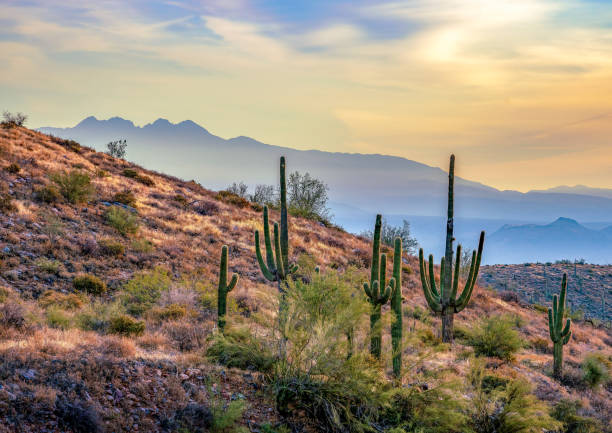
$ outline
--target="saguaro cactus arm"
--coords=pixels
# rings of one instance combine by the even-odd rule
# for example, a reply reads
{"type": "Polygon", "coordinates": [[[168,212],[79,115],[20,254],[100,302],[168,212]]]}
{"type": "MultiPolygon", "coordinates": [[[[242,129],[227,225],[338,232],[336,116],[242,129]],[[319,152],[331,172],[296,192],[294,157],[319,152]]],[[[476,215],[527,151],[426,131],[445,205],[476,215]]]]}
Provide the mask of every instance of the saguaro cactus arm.
{"type": "Polygon", "coordinates": [[[255,244],[257,260],[260,268],[264,277],[270,281],[276,281],[275,269],[270,269],[264,262],[261,251],[260,244],[259,236],[259,232],[257,229],[255,232],[255,244]]]}
{"type": "MultiPolygon", "coordinates": [[[[476,282],[480,266],[484,244],[485,233],[483,230],[480,235],[479,243],[477,252],[473,252],[471,265],[466,284],[459,298],[455,302],[455,312],[461,312],[468,304],[474,289],[476,282]]],[[[459,273],[459,267],[457,266],[454,272],[459,273]]],[[[458,257],[460,252],[460,245],[458,248],[458,257]]]]}
{"type": "Polygon", "coordinates": [[[225,325],[225,317],[227,309],[227,293],[231,291],[236,286],[238,279],[238,275],[234,273],[229,283],[227,282],[228,270],[228,248],[225,244],[222,249],[220,264],[218,291],[218,324],[221,329],[223,329],[225,325]]]}

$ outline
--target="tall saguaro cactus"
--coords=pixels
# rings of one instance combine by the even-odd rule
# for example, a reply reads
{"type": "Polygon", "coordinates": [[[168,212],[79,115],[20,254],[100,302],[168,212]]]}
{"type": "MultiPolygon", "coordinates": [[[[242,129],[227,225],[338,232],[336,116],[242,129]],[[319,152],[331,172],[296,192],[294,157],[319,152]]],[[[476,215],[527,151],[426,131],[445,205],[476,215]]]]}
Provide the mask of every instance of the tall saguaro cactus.
{"type": "Polygon", "coordinates": [[[228,283],[228,246],[223,244],[221,256],[219,277],[218,290],[218,325],[221,330],[223,330],[226,322],[225,318],[227,311],[227,294],[235,287],[238,280],[238,276],[235,272],[231,277],[231,281],[228,283]]]}
{"type": "Polygon", "coordinates": [[[454,314],[463,310],[468,304],[474,288],[479,270],[484,242],[484,230],[480,235],[478,250],[473,252],[470,268],[465,286],[459,296],[457,296],[460,271],[461,246],[457,246],[456,261],[453,275],[453,243],[455,239],[453,235],[454,211],[454,169],[455,157],[451,154],[450,161],[448,195],[448,212],[445,255],[441,260],[440,271],[440,283],[438,289],[434,276],[434,262],[433,255],[429,255],[429,272],[427,272],[422,247],[419,252],[420,273],[423,290],[427,303],[434,313],[441,315],[442,319],[442,341],[447,342],[452,342],[453,336],[453,330],[454,314]]]}
{"type": "Polygon", "coordinates": [[[394,243],[394,256],[393,271],[394,289],[391,298],[391,307],[395,316],[395,320],[391,326],[392,348],[392,358],[393,370],[395,377],[401,377],[402,341],[403,332],[402,317],[402,295],[401,291],[402,253],[402,240],[398,236],[394,243]]]}
{"type": "Polygon", "coordinates": [[[376,218],[373,242],[370,283],[364,282],[364,290],[371,304],[370,327],[370,351],[373,356],[380,360],[382,333],[379,324],[382,314],[382,305],[387,303],[395,287],[395,282],[394,277],[390,279],[389,286],[386,285],[386,254],[380,254],[380,243],[382,220],[380,213],[376,218]]]}
{"type": "Polygon", "coordinates": [[[563,328],[563,321],[565,310],[565,305],[567,282],[567,276],[564,272],[561,287],[560,296],[554,295],[552,307],[548,309],[548,318],[550,337],[553,342],[553,354],[554,358],[553,367],[553,376],[559,379],[562,375],[563,359],[563,346],[568,343],[571,334],[570,327],[572,321],[568,318],[563,328]]]}
{"type": "Polygon", "coordinates": [[[255,246],[258,263],[264,277],[270,281],[278,283],[279,291],[283,291],[281,282],[285,281],[288,275],[297,271],[297,265],[289,265],[289,250],[288,229],[287,206],[286,196],[285,161],[285,157],[281,157],[280,162],[280,215],[281,219],[280,224],[274,222],[274,247],[272,244],[269,227],[269,216],[268,207],[264,205],[263,214],[263,224],[264,240],[266,251],[266,260],[264,261],[260,246],[260,237],[259,230],[255,230],[255,246]]]}

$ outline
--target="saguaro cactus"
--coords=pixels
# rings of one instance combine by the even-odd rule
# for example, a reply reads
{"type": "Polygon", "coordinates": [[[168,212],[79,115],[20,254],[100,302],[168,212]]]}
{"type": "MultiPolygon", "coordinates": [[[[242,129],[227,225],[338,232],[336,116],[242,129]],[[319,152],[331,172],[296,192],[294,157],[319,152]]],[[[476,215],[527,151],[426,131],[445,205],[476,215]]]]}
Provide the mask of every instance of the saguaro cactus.
{"type": "Polygon", "coordinates": [[[552,307],[548,309],[548,318],[550,337],[553,342],[553,354],[554,358],[553,369],[553,375],[557,378],[562,377],[563,357],[563,346],[568,343],[571,334],[570,327],[572,321],[568,318],[563,328],[563,321],[565,310],[565,305],[567,282],[567,275],[564,273],[561,286],[561,291],[559,297],[556,295],[553,296],[552,307]]]}
{"type": "Polygon", "coordinates": [[[402,345],[402,336],[403,332],[402,321],[402,295],[401,291],[402,253],[402,240],[398,236],[394,243],[394,257],[393,272],[394,288],[391,299],[391,307],[395,316],[395,320],[391,326],[392,348],[392,356],[393,372],[396,377],[400,377],[401,373],[402,345]]]}
{"type": "Polygon", "coordinates": [[[380,213],[376,218],[375,228],[374,232],[370,283],[364,282],[364,289],[367,296],[372,307],[370,318],[370,353],[379,360],[381,355],[381,347],[382,333],[379,324],[382,313],[382,305],[387,303],[395,287],[395,279],[391,278],[388,287],[386,284],[386,254],[380,254],[380,243],[382,220],[380,213]]]}
{"type": "Polygon", "coordinates": [[[238,276],[235,272],[232,276],[231,280],[228,285],[228,246],[223,244],[221,256],[219,277],[218,290],[218,325],[221,330],[223,330],[226,322],[225,318],[227,310],[227,294],[235,287],[238,280],[238,276]]]}
{"type": "Polygon", "coordinates": [[[289,265],[288,219],[287,214],[286,190],[285,169],[285,158],[281,156],[280,163],[280,212],[281,216],[280,227],[278,223],[274,223],[274,248],[270,237],[268,207],[264,205],[263,214],[263,222],[264,240],[266,251],[266,261],[264,261],[260,246],[260,237],[258,229],[255,232],[255,246],[258,263],[264,277],[270,281],[278,283],[279,291],[283,291],[281,282],[286,280],[287,276],[297,270],[297,265],[289,265]]]}
{"type": "Polygon", "coordinates": [[[448,212],[445,255],[441,260],[440,271],[440,283],[438,289],[434,276],[434,262],[433,255],[429,255],[429,276],[427,272],[422,247],[419,252],[420,273],[423,290],[427,303],[434,313],[441,315],[442,319],[442,341],[452,343],[454,314],[463,310],[468,304],[474,288],[479,270],[484,242],[484,231],[481,233],[477,252],[473,252],[470,268],[465,286],[460,295],[457,297],[460,270],[461,246],[457,246],[456,261],[453,274],[453,241],[455,240],[453,234],[454,208],[454,168],[455,156],[451,155],[450,162],[448,196],[448,212]]]}

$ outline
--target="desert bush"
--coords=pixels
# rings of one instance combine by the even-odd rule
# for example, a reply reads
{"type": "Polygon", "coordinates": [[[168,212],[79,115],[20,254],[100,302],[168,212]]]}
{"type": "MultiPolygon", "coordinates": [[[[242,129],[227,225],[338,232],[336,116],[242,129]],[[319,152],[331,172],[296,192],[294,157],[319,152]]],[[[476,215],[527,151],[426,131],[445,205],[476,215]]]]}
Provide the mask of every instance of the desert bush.
{"type": "Polygon", "coordinates": [[[41,257],[34,262],[36,266],[40,271],[55,275],[59,274],[61,268],[61,264],[58,260],[53,260],[41,257]]]}
{"type": "Polygon", "coordinates": [[[187,309],[184,305],[176,304],[171,304],[165,307],[154,307],[147,313],[147,317],[151,319],[156,321],[177,320],[182,318],[187,315],[187,309]]]}
{"type": "Polygon", "coordinates": [[[250,201],[257,204],[261,206],[267,206],[271,207],[276,205],[278,201],[278,196],[277,196],[275,187],[272,185],[259,184],[255,186],[254,193],[249,197],[250,201]]]}
{"type": "Polygon", "coordinates": [[[8,288],[1,286],[0,287],[0,303],[2,303],[6,301],[8,297],[10,292],[8,288]]]}
{"type": "Polygon", "coordinates": [[[500,292],[500,297],[503,301],[508,302],[519,303],[520,299],[519,295],[515,292],[506,290],[507,291],[504,291],[500,292]]]}
{"type": "Polygon", "coordinates": [[[193,208],[194,212],[204,216],[216,215],[219,211],[219,207],[217,203],[213,201],[207,200],[201,200],[193,204],[193,208]]]}
{"type": "Polygon", "coordinates": [[[169,340],[173,343],[176,348],[181,351],[192,351],[200,348],[204,345],[206,338],[205,333],[201,332],[203,331],[201,324],[193,323],[187,320],[178,320],[180,321],[165,322],[161,329],[162,333],[168,336],[169,340]]]}
{"type": "Polygon", "coordinates": [[[119,242],[115,241],[111,239],[102,239],[98,241],[98,245],[102,254],[110,256],[120,256],[124,254],[125,248],[123,244],[119,242]]]}
{"type": "Polygon", "coordinates": [[[565,433],[597,433],[603,431],[601,424],[595,419],[588,417],[581,416],[577,413],[582,407],[582,403],[578,400],[573,401],[566,399],[562,399],[555,405],[551,411],[551,416],[555,419],[563,424],[563,429],[558,431],[565,433]]]}
{"type": "Polygon", "coordinates": [[[86,331],[107,332],[111,318],[125,313],[122,305],[118,301],[108,302],[104,302],[100,300],[94,300],[94,301],[85,305],[75,316],[75,323],[78,328],[86,331]]]}
{"type": "Polygon", "coordinates": [[[41,296],[38,300],[40,306],[46,309],[50,307],[59,307],[63,309],[70,310],[77,310],[83,306],[83,298],[75,294],[66,294],[59,292],[51,290],[46,290],[41,296]]]}
{"type": "Polygon", "coordinates": [[[531,347],[536,351],[542,353],[552,353],[551,343],[550,343],[549,339],[545,338],[537,337],[530,342],[531,347]]]}
{"type": "Polygon", "coordinates": [[[230,367],[266,372],[270,371],[275,360],[269,345],[262,340],[255,337],[247,327],[231,327],[225,329],[224,333],[219,332],[214,334],[211,343],[206,352],[207,357],[213,362],[230,367]]]}
{"type": "Polygon", "coordinates": [[[536,398],[531,392],[531,386],[524,379],[516,379],[508,381],[506,385],[491,389],[484,386],[483,380],[487,375],[483,362],[475,361],[472,366],[467,377],[468,384],[471,389],[471,400],[468,407],[472,409],[471,426],[476,433],[496,433],[500,432],[527,433],[538,433],[544,430],[549,431],[560,428],[561,424],[549,416],[547,405],[536,398]]]}
{"type": "Polygon", "coordinates": [[[59,190],[55,185],[50,184],[35,190],[35,198],[40,201],[49,204],[58,202],[62,197],[62,195],[59,190]]]}
{"type": "Polygon", "coordinates": [[[124,190],[113,195],[112,200],[114,202],[116,202],[121,203],[134,208],[136,207],[136,198],[132,191],[128,190],[124,190]]]}
{"type": "Polygon", "coordinates": [[[123,175],[126,177],[131,178],[147,186],[151,186],[155,185],[155,182],[149,177],[145,175],[139,174],[136,170],[128,168],[127,168],[123,170],[123,175]]]}
{"type": "Polygon", "coordinates": [[[26,324],[26,312],[24,307],[20,303],[8,301],[1,304],[0,307],[0,327],[20,329],[24,328],[26,324]]]}
{"type": "Polygon", "coordinates": [[[187,207],[189,203],[187,199],[184,195],[179,194],[175,194],[177,195],[174,195],[173,200],[183,207],[187,207]]]}
{"type": "Polygon", "coordinates": [[[157,268],[152,271],[137,273],[131,280],[126,283],[122,297],[122,302],[128,312],[136,316],[139,316],[146,312],[158,302],[163,292],[169,289],[172,281],[168,271],[161,268],[157,268]]]}
{"type": "Polygon", "coordinates": [[[46,322],[49,327],[59,329],[65,330],[70,328],[71,320],[70,316],[67,315],[65,311],[60,308],[56,306],[52,306],[47,309],[45,313],[46,322]]]}
{"type": "Polygon", "coordinates": [[[238,195],[226,190],[223,190],[218,192],[215,196],[217,200],[242,208],[249,206],[250,204],[248,200],[238,195]]]}
{"type": "Polygon", "coordinates": [[[3,169],[6,171],[12,174],[16,174],[20,172],[21,168],[17,163],[12,163],[10,164],[3,169]]]}
{"type": "Polygon", "coordinates": [[[73,170],[69,172],[60,172],[54,173],[49,177],[57,186],[61,195],[70,203],[75,204],[85,203],[90,200],[94,193],[94,188],[89,175],[85,172],[78,170],[73,170]]]}
{"type": "Polygon", "coordinates": [[[135,353],[135,346],[133,342],[129,339],[125,337],[117,336],[106,336],[102,343],[99,347],[99,351],[104,355],[109,356],[109,355],[117,358],[126,358],[133,357],[135,353]]]}
{"type": "Polygon", "coordinates": [[[470,333],[468,340],[468,344],[473,347],[476,354],[479,355],[495,357],[505,360],[511,360],[514,356],[523,346],[523,342],[517,330],[513,327],[515,320],[509,317],[500,315],[486,318],[481,321],[470,333]]]}
{"type": "Polygon", "coordinates": [[[610,367],[611,363],[610,360],[606,359],[604,355],[599,353],[592,353],[587,355],[581,364],[581,368],[584,382],[591,388],[595,388],[602,384],[606,383],[610,378],[610,367]]]}
{"type": "Polygon", "coordinates": [[[369,306],[361,294],[356,292],[358,286],[351,273],[347,275],[333,271],[327,272],[307,276],[311,284],[299,280],[289,283],[284,299],[279,300],[287,306],[282,329],[286,339],[286,357],[276,363],[272,377],[272,389],[275,395],[277,408],[281,414],[288,415],[292,410],[302,411],[324,431],[339,432],[368,430],[370,423],[378,418],[381,409],[389,400],[383,392],[385,382],[377,363],[372,360],[367,349],[361,344],[353,344],[352,356],[347,356],[350,351],[346,334],[362,324],[369,311],[369,306]]]}
{"type": "Polygon", "coordinates": [[[125,314],[122,314],[111,317],[109,322],[108,331],[113,334],[117,334],[127,336],[139,336],[143,334],[145,329],[145,323],[130,316],[125,314]]]}
{"type": "Polygon", "coordinates": [[[7,213],[13,212],[17,209],[13,202],[13,199],[4,185],[0,185],[0,211],[7,213]]]}
{"type": "Polygon", "coordinates": [[[242,418],[246,405],[243,400],[234,400],[227,403],[217,398],[212,398],[210,404],[211,402],[212,421],[210,427],[210,433],[226,433],[230,432],[237,433],[247,433],[250,431],[242,426],[237,425],[242,418]]]}
{"type": "Polygon", "coordinates": [[[88,293],[94,295],[98,296],[104,294],[107,289],[105,283],[97,277],[93,275],[87,274],[76,276],[73,280],[73,285],[76,290],[88,293]]]}
{"type": "Polygon", "coordinates": [[[389,424],[397,427],[392,431],[402,432],[461,433],[469,430],[468,418],[466,414],[466,403],[460,396],[460,384],[456,381],[449,381],[433,387],[425,389],[415,386],[396,388],[391,391],[390,398],[390,403],[384,412],[383,419],[389,424]]]}
{"type": "Polygon", "coordinates": [[[116,229],[121,234],[125,236],[130,234],[134,234],[138,231],[139,223],[138,216],[129,211],[118,206],[111,206],[106,210],[105,216],[107,224],[116,229]]]}
{"type": "Polygon", "coordinates": [[[138,239],[134,239],[131,243],[131,248],[134,252],[141,253],[150,253],[154,251],[154,246],[152,242],[146,239],[142,238],[138,239]]]}
{"type": "Polygon", "coordinates": [[[22,127],[25,123],[27,119],[27,115],[20,112],[12,113],[8,111],[3,111],[3,120],[0,124],[4,129],[10,129],[16,127],[22,127]]]}
{"type": "Polygon", "coordinates": [[[107,149],[107,154],[113,157],[123,159],[125,158],[127,145],[127,140],[117,140],[109,142],[106,146],[108,150],[107,149]]]}
{"type": "Polygon", "coordinates": [[[226,189],[225,191],[246,199],[248,199],[248,186],[242,181],[238,183],[235,182],[227,188],[226,189]]]}
{"type": "Polygon", "coordinates": [[[289,174],[287,181],[287,193],[288,209],[291,214],[311,219],[328,222],[330,219],[329,209],[327,208],[328,196],[328,186],[322,181],[312,176],[308,173],[302,174],[296,171],[289,174]]]}

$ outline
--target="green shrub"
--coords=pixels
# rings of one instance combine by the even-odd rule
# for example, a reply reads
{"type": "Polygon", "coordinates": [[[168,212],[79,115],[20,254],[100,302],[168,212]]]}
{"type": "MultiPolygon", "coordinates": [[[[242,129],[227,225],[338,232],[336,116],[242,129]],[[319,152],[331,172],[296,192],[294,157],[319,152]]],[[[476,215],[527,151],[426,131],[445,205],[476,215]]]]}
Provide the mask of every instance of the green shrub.
{"type": "Polygon", "coordinates": [[[537,304],[533,304],[533,308],[537,311],[543,313],[547,313],[548,311],[548,307],[541,305],[537,304]]]}
{"type": "Polygon", "coordinates": [[[52,260],[44,258],[40,258],[35,261],[35,264],[39,270],[50,274],[57,275],[59,274],[61,266],[60,262],[56,260],[52,260]]]}
{"type": "Polygon", "coordinates": [[[118,334],[126,336],[139,336],[143,334],[145,329],[145,323],[130,316],[125,314],[121,314],[123,315],[118,315],[111,318],[108,329],[109,333],[118,334]]]}
{"type": "Polygon", "coordinates": [[[404,432],[463,433],[469,429],[465,403],[460,396],[459,382],[447,382],[425,390],[415,386],[404,388],[394,388],[391,394],[391,401],[389,406],[385,411],[383,417],[389,424],[400,427],[393,431],[404,432]]]}
{"type": "Polygon", "coordinates": [[[563,424],[563,428],[561,431],[564,433],[597,433],[603,431],[601,424],[595,419],[578,415],[578,411],[582,408],[582,403],[578,400],[573,401],[565,399],[561,399],[554,407],[551,412],[552,417],[563,424]]]}
{"type": "Polygon", "coordinates": [[[249,328],[227,328],[223,333],[219,332],[213,336],[212,344],[208,348],[206,353],[208,358],[213,362],[229,367],[233,367],[243,369],[252,369],[257,371],[266,372],[270,371],[274,362],[274,357],[269,347],[264,343],[251,334],[249,328]]]}
{"type": "Polygon", "coordinates": [[[165,307],[160,307],[152,308],[148,313],[148,317],[154,320],[160,321],[171,320],[177,320],[186,316],[187,312],[187,308],[183,305],[177,304],[171,304],[165,307]]]}
{"type": "Polygon", "coordinates": [[[110,256],[120,256],[124,254],[125,250],[124,245],[119,242],[115,241],[111,239],[102,239],[98,241],[98,246],[100,247],[100,251],[104,254],[110,256]]]}
{"type": "Polygon", "coordinates": [[[168,271],[161,268],[157,268],[152,271],[137,273],[131,280],[126,283],[122,297],[122,302],[128,312],[133,315],[139,316],[150,309],[158,302],[161,297],[162,292],[167,291],[170,287],[172,281],[168,271]]]}
{"type": "Polygon", "coordinates": [[[179,194],[175,194],[177,195],[174,195],[173,200],[179,204],[180,206],[185,207],[187,206],[189,202],[185,196],[179,194]]]}
{"type": "Polygon", "coordinates": [[[483,319],[471,332],[468,340],[468,344],[473,347],[476,355],[496,357],[505,360],[511,360],[514,356],[523,346],[523,342],[517,330],[513,328],[514,319],[504,316],[494,316],[483,319]]]}
{"type": "Polygon", "coordinates": [[[59,292],[51,290],[47,290],[38,300],[39,304],[44,308],[54,307],[58,307],[62,308],[66,310],[77,310],[83,306],[83,299],[76,294],[66,294],[59,292]]]}
{"type": "Polygon", "coordinates": [[[134,194],[130,191],[128,190],[124,190],[126,191],[119,192],[113,195],[112,201],[115,202],[121,203],[134,208],[136,207],[136,198],[134,194]]]}
{"type": "Polygon", "coordinates": [[[61,193],[55,185],[50,184],[36,190],[35,195],[36,199],[45,203],[49,204],[58,202],[62,197],[61,193]]]}
{"type": "Polygon", "coordinates": [[[123,170],[123,175],[126,177],[131,178],[147,186],[151,186],[155,185],[155,182],[149,177],[145,175],[139,174],[136,170],[127,168],[123,170]]]}
{"type": "Polygon", "coordinates": [[[240,208],[244,208],[250,205],[250,202],[244,198],[236,194],[226,190],[222,190],[217,193],[215,197],[218,200],[236,206],[240,208]]]}
{"type": "Polygon", "coordinates": [[[246,407],[245,400],[233,400],[226,404],[224,401],[218,398],[211,398],[210,407],[212,414],[212,420],[210,428],[210,433],[248,433],[249,430],[236,424],[242,419],[246,407]]]}
{"type": "Polygon", "coordinates": [[[134,239],[131,243],[131,247],[133,251],[140,253],[150,253],[154,251],[154,246],[152,242],[146,239],[142,238],[138,239],[134,239]]]}
{"type": "Polygon", "coordinates": [[[6,287],[0,286],[0,303],[4,303],[8,297],[9,293],[9,291],[6,287]]]}
{"type": "Polygon", "coordinates": [[[603,354],[593,353],[586,356],[581,365],[584,382],[591,388],[595,388],[602,384],[606,383],[610,377],[610,361],[605,358],[603,354]]]}
{"type": "Polygon", "coordinates": [[[356,341],[352,348],[352,356],[348,357],[349,345],[346,335],[349,330],[360,327],[367,319],[370,309],[357,283],[362,275],[352,269],[344,273],[329,270],[318,274],[307,275],[304,280],[290,281],[286,291],[286,320],[283,330],[287,340],[287,353],[285,359],[276,363],[272,378],[272,389],[276,398],[277,409],[281,415],[302,411],[323,431],[337,432],[366,430],[378,418],[380,411],[388,402],[388,396],[383,392],[385,382],[378,364],[371,358],[368,349],[356,341]]]}
{"type": "Polygon", "coordinates": [[[138,231],[139,223],[138,216],[129,211],[118,206],[111,206],[106,210],[105,216],[107,224],[116,229],[121,234],[125,236],[130,234],[134,234],[138,231]]]}
{"type": "Polygon", "coordinates": [[[12,196],[7,192],[4,191],[3,187],[1,190],[0,188],[0,211],[2,211],[6,213],[13,212],[17,210],[16,206],[14,205],[12,196]]]}
{"type": "Polygon", "coordinates": [[[47,325],[53,328],[65,330],[70,328],[71,319],[64,311],[57,307],[50,307],[45,313],[47,325]]]}
{"type": "Polygon", "coordinates": [[[15,163],[12,163],[10,164],[3,169],[9,173],[14,174],[15,174],[19,173],[21,169],[19,165],[15,163]]]}
{"type": "Polygon", "coordinates": [[[554,431],[562,425],[549,416],[547,405],[535,397],[531,392],[531,387],[529,383],[521,379],[509,380],[505,386],[487,387],[484,383],[484,378],[488,376],[483,363],[476,361],[470,371],[467,378],[471,389],[469,407],[472,411],[471,423],[473,430],[477,433],[495,433],[502,432],[525,433],[538,433],[544,431],[554,431]]]}
{"type": "Polygon", "coordinates": [[[105,293],[107,288],[105,283],[97,277],[93,275],[87,274],[83,274],[75,277],[73,281],[73,285],[76,290],[86,292],[93,295],[101,295],[105,293]]]}
{"type": "Polygon", "coordinates": [[[94,193],[94,188],[89,174],[78,170],[71,170],[73,171],[55,173],[50,176],[51,179],[57,186],[61,195],[70,203],[75,204],[84,203],[90,200],[94,193]]]}
{"type": "Polygon", "coordinates": [[[106,332],[109,326],[110,318],[123,314],[124,311],[122,305],[118,302],[105,302],[98,300],[94,300],[94,301],[85,305],[75,316],[76,325],[81,329],[87,331],[106,332]]]}

